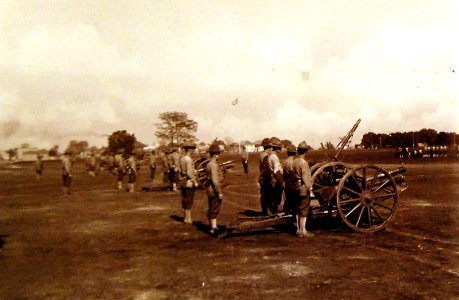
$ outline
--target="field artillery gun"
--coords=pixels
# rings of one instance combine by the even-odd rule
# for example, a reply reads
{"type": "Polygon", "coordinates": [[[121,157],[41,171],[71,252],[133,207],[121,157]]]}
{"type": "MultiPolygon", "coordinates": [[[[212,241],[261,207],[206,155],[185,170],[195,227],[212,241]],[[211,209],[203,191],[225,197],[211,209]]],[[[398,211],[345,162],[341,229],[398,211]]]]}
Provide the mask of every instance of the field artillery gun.
{"type": "MultiPolygon", "coordinates": [[[[352,128],[341,140],[337,147],[336,154],[324,161],[311,166],[311,171],[313,186],[311,193],[311,204],[310,217],[314,218],[323,217],[340,217],[343,222],[354,231],[369,233],[383,230],[393,218],[396,211],[400,193],[407,188],[403,173],[407,171],[403,166],[389,171],[374,165],[352,165],[342,162],[339,158],[343,150],[350,142],[360,122],[360,118],[352,128]]],[[[269,216],[249,217],[240,217],[227,227],[222,236],[233,233],[240,233],[269,228],[273,226],[293,221],[293,215],[284,213],[269,216]]]]}
{"type": "MultiPolygon", "coordinates": [[[[197,175],[197,179],[198,183],[201,188],[206,188],[209,184],[209,179],[206,172],[206,167],[210,160],[211,159],[202,158],[195,160],[194,163],[197,175]]],[[[221,172],[222,172],[223,176],[231,169],[234,168],[234,161],[229,160],[221,163],[219,163],[219,167],[221,172]]]]}

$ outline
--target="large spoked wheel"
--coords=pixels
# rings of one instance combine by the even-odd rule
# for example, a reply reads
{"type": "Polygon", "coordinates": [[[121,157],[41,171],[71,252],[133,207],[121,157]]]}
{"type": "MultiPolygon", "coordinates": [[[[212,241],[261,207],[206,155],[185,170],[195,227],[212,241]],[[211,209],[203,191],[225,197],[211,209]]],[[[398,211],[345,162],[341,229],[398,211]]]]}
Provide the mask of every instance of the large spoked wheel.
{"type": "Polygon", "coordinates": [[[394,178],[386,171],[379,167],[371,165],[365,165],[357,167],[346,173],[339,184],[336,198],[338,211],[344,223],[354,230],[360,232],[375,232],[383,229],[394,217],[398,202],[399,196],[394,178]]]}
{"type": "Polygon", "coordinates": [[[349,165],[339,162],[324,163],[326,164],[314,165],[311,169],[312,178],[313,186],[313,191],[314,197],[318,200],[320,204],[325,206],[333,204],[331,200],[333,199],[336,193],[336,188],[341,180],[345,175],[351,168],[349,165]]]}
{"type": "Polygon", "coordinates": [[[205,188],[208,186],[209,182],[208,176],[207,175],[205,169],[210,160],[208,159],[202,158],[196,161],[195,162],[195,168],[197,172],[197,178],[199,185],[201,188],[205,188]]]}

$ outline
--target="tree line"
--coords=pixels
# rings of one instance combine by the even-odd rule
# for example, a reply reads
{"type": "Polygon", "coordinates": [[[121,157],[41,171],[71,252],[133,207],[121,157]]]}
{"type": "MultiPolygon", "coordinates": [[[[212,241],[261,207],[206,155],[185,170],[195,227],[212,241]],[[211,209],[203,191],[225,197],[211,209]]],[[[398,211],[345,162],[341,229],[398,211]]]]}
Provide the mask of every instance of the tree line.
{"type": "Polygon", "coordinates": [[[402,132],[398,132],[386,134],[369,132],[363,135],[360,146],[367,148],[383,148],[406,147],[416,147],[421,144],[429,146],[452,146],[457,144],[455,132],[438,132],[433,129],[425,129],[425,128],[418,131],[402,132]]]}

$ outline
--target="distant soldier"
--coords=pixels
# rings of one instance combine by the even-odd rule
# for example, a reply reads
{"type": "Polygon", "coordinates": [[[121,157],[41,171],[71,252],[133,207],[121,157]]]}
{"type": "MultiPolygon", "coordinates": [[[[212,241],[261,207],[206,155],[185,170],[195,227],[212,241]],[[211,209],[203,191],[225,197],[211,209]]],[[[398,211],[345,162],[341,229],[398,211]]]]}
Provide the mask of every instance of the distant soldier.
{"type": "Polygon", "coordinates": [[[312,180],[310,171],[309,166],[305,158],[305,155],[308,150],[307,144],[303,140],[298,146],[298,156],[294,160],[293,166],[295,179],[296,179],[297,195],[296,193],[297,214],[299,217],[297,224],[297,236],[302,237],[307,237],[314,235],[306,231],[307,216],[309,212],[310,208],[310,193],[312,190],[312,180]]]}
{"type": "Polygon", "coordinates": [[[154,150],[152,150],[149,155],[148,162],[149,162],[150,176],[151,183],[153,183],[155,176],[157,165],[157,161],[156,151],[154,150]]]}
{"type": "Polygon", "coordinates": [[[269,155],[271,154],[272,150],[271,142],[270,138],[264,138],[262,141],[262,145],[264,150],[260,153],[259,158],[259,167],[260,175],[259,173],[260,194],[260,198],[261,212],[263,216],[268,216],[268,204],[270,200],[272,191],[271,178],[271,172],[269,166],[269,155]]]}
{"type": "Polygon", "coordinates": [[[293,163],[294,165],[294,159],[297,151],[295,145],[289,145],[287,148],[287,159],[283,163],[282,168],[283,166],[283,172],[284,188],[285,198],[284,205],[283,209],[285,213],[295,214],[296,210],[296,178],[294,174],[293,163]]]}
{"type": "Polygon", "coordinates": [[[209,185],[206,189],[207,194],[208,198],[208,210],[207,215],[210,225],[210,233],[213,234],[217,233],[218,229],[217,224],[217,216],[218,216],[223,198],[222,186],[223,176],[219,167],[218,159],[220,152],[220,147],[216,144],[212,144],[209,149],[210,155],[210,160],[206,166],[206,171],[208,179],[209,185]]]}
{"type": "Polygon", "coordinates": [[[93,152],[92,151],[87,159],[87,166],[88,172],[91,177],[93,177],[95,176],[96,162],[95,156],[93,152]]]}
{"type": "Polygon", "coordinates": [[[183,146],[185,153],[180,159],[179,163],[179,167],[181,179],[182,185],[181,183],[182,206],[184,214],[184,223],[192,224],[191,209],[193,205],[195,189],[198,185],[196,177],[196,173],[195,169],[191,155],[196,147],[195,143],[187,142],[183,146]]]}
{"type": "Polygon", "coordinates": [[[120,149],[117,153],[114,158],[114,166],[116,171],[117,177],[117,186],[118,190],[122,190],[123,186],[123,184],[122,182],[125,175],[126,170],[125,169],[125,161],[123,155],[124,150],[120,149]]]}
{"type": "Polygon", "coordinates": [[[246,176],[247,179],[248,177],[249,170],[248,166],[249,154],[246,149],[246,146],[243,145],[242,147],[241,158],[242,163],[244,172],[246,176]]]}
{"type": "Polygon", "coordinates": [[[37,159],[35,163],[36,178],[39,180],[40,179],[41,179],[43,172],[43,163],[42,154],[37,154],[37,159]]]}
{"type": "Polygon", "coordinates": [[[177,191],[177,183],[179,179],[179,172],[180,156],[181,156],[178,150],[178,148],[173,148],[168,160],[169,170],[169,180],[171,184],[170,190],[173,191],[177,191]]]}
{"type": "Polygon", "coordinates": [[[170,153],[169,149],[166,149],[164,153],[161,154],[161,158],[163,169],[163,183],[168,183],[169,181],[169,161],[168,157],[170,153]]]}
{"type": "Polygon", "coordinates": [[[126,167],[125,165],[126,173],[128,176],[128,192],[132,192],[131,193],[135,191],[135,183],[137,176],[138,172],[136,171],[138,170],[135,155],[135,154],[131,152],[127,154],[126,167]]]}
{"type": "Polygon", "coordinates": [[[70,189],[72,178],[72,162],[70,156],[70,152],[68,151],[67,150],[62,158],[63,178],[63,191],[64,195],[69,195],[70,193],[70,189]]]}
{"type": "Polygon", "coordinates": [[[273,151],[269,156],[269,167],[272,175],[272,179],[271,183],[272,187],[272,191],[269,205],[269,209],[272,214],[276,214],[278,211],[278,206],[282,203],[283,187],[284,183],[283,182],[283,170],[278,156],[282,150],[282,146],[281,141],[277,138],[272,138],[271,143],[273,151]]]}

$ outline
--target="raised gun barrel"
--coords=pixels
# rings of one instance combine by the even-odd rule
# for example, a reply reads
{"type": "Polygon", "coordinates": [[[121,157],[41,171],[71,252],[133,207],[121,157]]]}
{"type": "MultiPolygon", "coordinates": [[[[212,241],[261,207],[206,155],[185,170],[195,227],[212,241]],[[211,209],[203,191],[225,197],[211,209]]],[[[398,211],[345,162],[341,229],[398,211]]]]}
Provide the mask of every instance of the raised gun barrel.
{"type": "Polygon", "coordinates": [[[359,124],[361,121],[361,119],[358,119],[357,121],[351,129],[341,140],[338,144],[336,148],[338,149],[337,153],[336,153],[332,159],[332,160],[337,161],[338,161],[338,158],[342,151],[351,140],[353,136],[354,133],[359,125],[359,124]]]}

